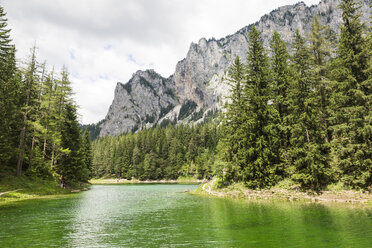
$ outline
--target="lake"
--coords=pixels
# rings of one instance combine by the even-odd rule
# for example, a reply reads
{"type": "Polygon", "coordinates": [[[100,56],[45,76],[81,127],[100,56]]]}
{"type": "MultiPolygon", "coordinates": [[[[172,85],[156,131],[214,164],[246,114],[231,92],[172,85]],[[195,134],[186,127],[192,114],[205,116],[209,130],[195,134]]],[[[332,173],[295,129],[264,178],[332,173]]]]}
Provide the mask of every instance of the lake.
{"type": "Polygon", "coordinates": [[[287,202],[250,202],[242,200],[221,199],[192,195],[183,191],[195,189],[197,185],[157,184],[148,185],[93,185],[89,191],[57,199],[31,200],[7,206],[0,207],[0,247],[287,247],[372,247],[372,209],[362,206],[340,205],[325,206],[320,204],[287,202]]]}

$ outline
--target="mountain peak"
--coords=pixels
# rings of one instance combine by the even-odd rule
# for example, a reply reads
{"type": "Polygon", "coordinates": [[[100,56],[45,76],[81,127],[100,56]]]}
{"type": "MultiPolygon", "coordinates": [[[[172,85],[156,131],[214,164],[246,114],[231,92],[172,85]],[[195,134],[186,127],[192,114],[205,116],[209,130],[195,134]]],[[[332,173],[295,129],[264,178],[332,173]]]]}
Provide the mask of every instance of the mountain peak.
{"type": "MultiPolygon", "coordinates": [[[[192,43],[186,57],[177,63],[175,73],[168,78],[164,78],[152,69],[137,71],[127,83],[117,87],[115,91],[115,97],[106,117],[102,123],[100,136],[117,134],[149,127],[166,122],[187,123],[200,122],[210,112],[223,107],[229,92],[229,87],[225,80],[228,69],[237,55],[245,61],[248,48],[248,31],[254,24],[261,32],[264,43],[267,47],[275,29],[289,45],[291,41],[295,30],[299,29],[301,33],[310,33],[312,20],[315,16],[319,16],[321,22],[330,26],[334,33],[338,33],[341,22],[341,11],[338,7],[341,0],[323,0],[317,5],[307,6],[304,2],[283,6],[265,15],[257,22],[242,28],[235,33],[218,40],[202,38],[196,43],[192,43]]],[[[367,0],[362,0],[362,21],[369,23],[370,8],[367,0]]]]}

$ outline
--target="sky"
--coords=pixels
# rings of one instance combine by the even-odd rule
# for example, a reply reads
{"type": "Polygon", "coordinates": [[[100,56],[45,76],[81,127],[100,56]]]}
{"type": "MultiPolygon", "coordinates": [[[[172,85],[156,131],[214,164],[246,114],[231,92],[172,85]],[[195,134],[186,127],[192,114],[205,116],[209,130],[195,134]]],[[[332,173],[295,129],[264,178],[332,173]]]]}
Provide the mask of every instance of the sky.
{"type": "MultiPolygon", "coordinates": [[[[175,71],[176,63],[186,57],[191,42],[197,43],[202,37],[218,39],[234,33],[245,26],[258,21],[260,17],[283,5],[294,4],[299,1],[293,0],[51,0],[0,0],[0,5],[4,7],[8,20],[8,26],[12,29],[11,36],[17,50],[17,59],[20,64],[29,56],[31,47],[36,45],[38,61],[47,63],[50,69],[54,67],[57,72],[64,65],[68,68],[73,89],[75,93],[74,97],[79,107],[79,121],[84,124],[95,123],[104,118],[113,99],[115,86],[119,82],[126,83],[137,70],[153,69],[165,77],[169,76],[175,71]]],[[[303,0],[307,5],[318,4],[320,0],[303,0]]]]}

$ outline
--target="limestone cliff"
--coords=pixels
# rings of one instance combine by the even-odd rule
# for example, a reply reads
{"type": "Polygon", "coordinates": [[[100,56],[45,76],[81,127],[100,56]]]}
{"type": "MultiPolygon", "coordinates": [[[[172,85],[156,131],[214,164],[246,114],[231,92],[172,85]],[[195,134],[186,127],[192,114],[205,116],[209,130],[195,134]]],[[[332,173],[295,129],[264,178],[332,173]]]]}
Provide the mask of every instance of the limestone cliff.
{"type": "MultiPolygon", "coordinates": [[[[296,4],[281,7],[264,16],[257,22],[241,29],[234,34],[218,40],[213,38],[208,40],[202,37],[197,44],[192,43],[185,59],[178,62],[174,74],[168,78],[163,78],[152,70],[136,72],[130,80],[125,84],[118,83],[115,90],[115,97],[106,117],[102,122],[100,136],[117,134],[152,126],[156,124],[166,123],[170,121],[178,123],[183,123],[200,121],[210,111],[221,109],[229,92],[229,88],[225,81],[228,70],[236,55],[245,60],[248,44],[248,32],[251,26],[255,24],[262,33],[265,45],[268,46],[273,31],[277,30],[288,44],[292,41],[294,30],[299,29],[302,34],[310,33],[313,16],[318,16],[321,22],[328,25],[334,33],[338,33],[341,22],[341,10],[337,7],[341,0],[323,0],[318,5],[306,6],[302,1],[296,4]]],[[[369,23],[370,8],[368,0],[362,0],[362,21],[369,23]]]]}
{"type": "Polygon", "coordinates": [[[152,70],[148,70],[144,71],[137,71],[126,84],[118,83],[115,90],[115,94],[113,102],[110,107],[108,113],[101,126],[100,136],[117,134],[130,131],[135,131],[146,127],[150,127],[153,123],[166,114],[179,102],[175,96],[172,78],[167,79],[162,77],[152,70]]]}

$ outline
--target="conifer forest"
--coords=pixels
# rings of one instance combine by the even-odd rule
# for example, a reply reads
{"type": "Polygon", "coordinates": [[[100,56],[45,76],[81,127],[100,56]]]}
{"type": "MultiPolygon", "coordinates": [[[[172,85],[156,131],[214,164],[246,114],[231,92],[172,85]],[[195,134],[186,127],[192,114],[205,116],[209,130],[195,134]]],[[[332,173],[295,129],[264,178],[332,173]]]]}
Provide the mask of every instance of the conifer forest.
{"type": "Polygon", "coordinates": [[[357,3],[353,1],[341,1],[342,23],[339,36],[332,32],[315,17],[310,33],[302,34],[297,29],[290,44],[286,44],[278,32],[274,32],[268,48],[264,46],[261,34],[256,27],[252,25],[249,34],[247,58],[236,57],[225,80],[230,84],[230,96],[219,116],[199,124],[158,126],[121,135],[96,138],[91,145],[91,136],[88,130],[81,130],[77,117],[77,106],[74,101],[67,68],[63,68],[58,72],[37,60],[37,49],[33,47],[24,63],[16,63],[15,56],[16,48],[13,44],[4,9],[0,8],[0,65],[1,69],[0,100],[0,164],[2,173],[27,174],[43,177],[53,177],[66,182],[85,182],[94,177],[113,177],[144,180],[175,179],[182,177],[204,178],[216,176],[226,185],[232,182],[243,182],[250,188],[268,188],[285,179],[298,184],[305,189],[321,190],[331,183],[338,183],[354,189],[370,189],[372,182],[372,78],[372,43],[371,26],[361,22],[357,3]]]}
{"type": "Polygon", "coordinates": [[[361,248],[372,247],[372,6],[370,0],[268,0],[206,0],[202,1],[136,0],[0,0],[0,247],[108,247],[200,247],[311,248],[316,247],[361,248]],[[213,38],[190,42],[200,31],[213,38]],[[219,32],[230,32],[233,27],[235,33],[221,37],[219,32]],[[236,31],[241,22],[246,26],[236,31]],[[182,60],[177,60],[187,50],[182,60]]]}
{"type": "Polygon", "coordinates": [[[283,180],[289,180],[305,189],[321,190],[331,183],[340,183],[345,186],[356,189],[369,189],[372,184],[372,55],[372,39],[371,30],[361,23],[357,4],[353,1],[343,1],[340,7],[343,11],[341,33],[337,37],[328,27],[321,24],[317,17],[313,20],[311,33],[303,35],[297,30],[291,44],[286,44],[278,33],[274,32],[268,49],[264,47],[260,32],[253,26],[249,33],[249,49],[245,63],[238,56],[230,69],[228,80],[231,87],[230,99],[226,104],[226,108],[215,121],[194,126],[173,126],[161,127],[113,137],[99,138],[93,142],[93,175],[98,177],[107,176],[147,179],[175,179],[179,177],[195,177],[199,179],[217,175],[226,184],[233,182],[244,182],[249,188],[268,188],[283,180]]]}
{"type": "Polygon", "coordinates": [[[11,36],[11,31],[7,26],[7,21],[4,9],[1,6],[0,11],[0,146],[0,173],[22,175],[24,174],[41,178],[55,178],[66,184],[75,184],[81,182],[87,182],[91,177],[92,156],[91,149],[91,142],[88,131],[81,133],[77,117],[77,107],[74,101],[67,68],[62,68],[60,72],[48,68],[47,63],[42,63],[37,60],[37,47],[31,47],[29,56],[24,63],[17,63],[15,58],[16,48],[12,43],[11,36]]]}

